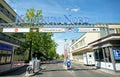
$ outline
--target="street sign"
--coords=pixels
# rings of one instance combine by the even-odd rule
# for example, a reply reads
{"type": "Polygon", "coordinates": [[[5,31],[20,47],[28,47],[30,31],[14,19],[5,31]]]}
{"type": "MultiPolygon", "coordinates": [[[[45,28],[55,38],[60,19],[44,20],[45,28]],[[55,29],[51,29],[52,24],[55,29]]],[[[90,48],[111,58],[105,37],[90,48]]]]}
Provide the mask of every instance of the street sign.
{"type": "Polygon", "coordinates": [[[120,48],[113,48],[114,58],[116,60],[120,60],[120,48]]]}
{"type": "Polygon", "coordinates": [[[39,32],[65,32],[66,29],[64,28],[41,28],[40,27],[39,32]]]}
{"type": "Polygon", "coordinates": [[[74,28],[74,32],[99,32],[101,30],[98,28],[74,28]]]}
{"type": "Polygon", "coordinates": [[[3,28],[3,31],[1,32],[29,32],[31,30],[28,28],[3,28]]]}

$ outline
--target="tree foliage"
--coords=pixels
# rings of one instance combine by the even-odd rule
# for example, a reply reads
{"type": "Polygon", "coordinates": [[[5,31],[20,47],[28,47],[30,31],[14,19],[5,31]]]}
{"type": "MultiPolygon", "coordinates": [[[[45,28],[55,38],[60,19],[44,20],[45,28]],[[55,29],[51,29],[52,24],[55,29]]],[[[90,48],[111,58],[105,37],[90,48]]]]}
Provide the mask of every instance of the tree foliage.
{"type": "MultiPolygon", "coordinates": [[[[16,52],[19,56],[20,54],[23,55],[23,51],[24,52],[28,51],[28,50],[32,52],[32,54],[37,54],[38,59],[39,58],[43,58],[43,57],[47,59],[54,59],[52,58],[56,57],[56,49],[57,45],[54,40],[52,40],[53,33],[46,33],[34,32],[31,30],[30,32],[26,33],[17,33],[13,34],[13,36],[20,39],[24,39],[25,41],[24,45],[23,45],[19,48],[16,50],[16,52]]],[[[31,23],[39,21],[36,19],[39,17],[41,20],[43,16],[42,15],[42,11],[40,10],[36,10],[33,8],[29,8],[31,9],[28,9],[25,15],[26,15],[28,23],[29,22],[33,22],[31,23]]],[[[31,54],[29,51],[29,59],[30,61],[31,55],[31,54]]],[[[45,26],[43,25],[42,25],[40,26],[45,26]]]]}
{"type": "MultiPolygon", "coordinates": [[[[51,33],[46,33],[34,32],[30,31],[32,32],[26,33],[26,41],[30,42],[31,40],[32,42],[32,53],[39,53],[43,54],[41,55],[36,56],[39,58],[45,56],[47,56],[45,57],[49,59],[53,59],[54,56],[55,58],[56,50],[56,43],[54,42],[55,41],[50,38],[54,35],[51,33]]],[[[33,8],[29,9],[28,9],[26,13],[26,16],[28,20],[28,22],[32,22],[31,18],[33,18],[36,23],[37,19],[36,21],[37,18],[38,17],[42,18],[42,11],[40,10],[35,11],[35,9],[33,8]]],[[[29,44],[28,47],[29,49],[30,43],[27,43],[29,44]]]]}

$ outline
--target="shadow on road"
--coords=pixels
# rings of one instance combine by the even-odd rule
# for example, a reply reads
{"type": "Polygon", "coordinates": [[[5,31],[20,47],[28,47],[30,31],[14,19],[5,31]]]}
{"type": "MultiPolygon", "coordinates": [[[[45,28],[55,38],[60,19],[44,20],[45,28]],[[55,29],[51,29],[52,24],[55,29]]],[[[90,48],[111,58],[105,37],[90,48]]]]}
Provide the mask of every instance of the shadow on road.
{"type": "Polygon", "coordinates": [[[23,67],[15,69],[16,70],[11,70],[7,72],[1,74],[0,77],[5,76],[19,76],[25,73],[26,71],[26,67],[28,66],[23,66],[23,67]]]}
{"type": "Polygon", "coordinates": [[[76,68],[78,69],[75,68],[70,69],[74,71],[78,71],[87,70],[85,71],[90,70],[97,70],[94,68],[76,68]]]}
{"type": "Polygon", "coordinates": [[[87,70],[85,71],[92,70],[97,70],[93,68],[73,68],[69,69],[68,70],[66,69],[53,69],[48,70],[46,69],[41,71],[43,72],[47,72],[54,71],[58,72],[56,71],[68,71],[69,70],[78,71],[87,70]]]}

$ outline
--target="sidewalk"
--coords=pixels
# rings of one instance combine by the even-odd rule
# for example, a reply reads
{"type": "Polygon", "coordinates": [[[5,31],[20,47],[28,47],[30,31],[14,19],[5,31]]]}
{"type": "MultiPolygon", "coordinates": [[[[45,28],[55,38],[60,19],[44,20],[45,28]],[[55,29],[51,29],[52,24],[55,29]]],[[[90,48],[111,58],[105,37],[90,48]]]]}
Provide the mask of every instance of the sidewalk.
{"type": "Polygon", "coordinates": [[[13,68],[7,71],[1,72],[0,75],[1,76],[15,71],[25,67],[25,68],[28,67],[24,65],[24,66],[13,68]]]}
{"type": "Polygon", "coordinates": [[[24,77],[30,77],[35,75],[42,70],[46,68],[46,65],[44,64],[40,66],[42,67],[41,68],[37,70],[33,73],[32,74],[28,74],[27,71],[24,77]]]}
{"type": "Polygon", "coordinates": [[[71,62],[79,65],[84,68],[93,69],[95,69],[95,71],[94,70],[90,70],[93,71],[99,73],[103,73],[110,76],[111,77],[120,77],[120,73],[116,73],[112,71],[111,72],[104,69],[97,69],[96,66],[86,66],[82,63],[75,61],[73,61],[71,62]]]}

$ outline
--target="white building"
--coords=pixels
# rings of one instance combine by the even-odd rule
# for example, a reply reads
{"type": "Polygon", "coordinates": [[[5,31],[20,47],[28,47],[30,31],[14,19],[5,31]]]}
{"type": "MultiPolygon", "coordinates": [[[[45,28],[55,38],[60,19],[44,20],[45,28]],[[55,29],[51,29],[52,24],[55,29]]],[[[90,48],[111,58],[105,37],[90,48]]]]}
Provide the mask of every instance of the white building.
{"type": "MultiPolygon", "coordinates": [[[[94,59],[92,60],[95,60],[95,66],[101,68],[102,68],[115,72],[115,71],[119,71],[120,73],[120,55],[116,55],[118,56],[116,58],[115,52],[119,54],[118,50],[120,49],[120,24],[95,24],[95,28],[96,27],[100,29],[100,32],[98,33],[86,33],[83,35],[78,39],[74,42],[72,44],[70,47],[70,51],[72,54],[73,60],[76,60],[81,63],[84,63],[83,54],[85,54],[89,52],[94,52],[94,59]]],[[[89,59],[88,56],[87,59],[89,59]]]]}

